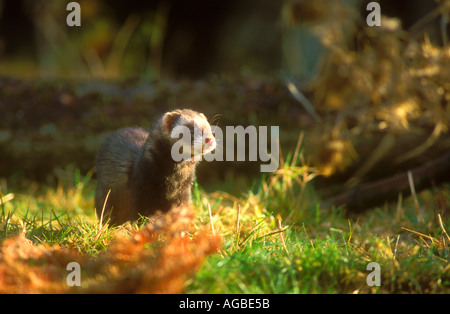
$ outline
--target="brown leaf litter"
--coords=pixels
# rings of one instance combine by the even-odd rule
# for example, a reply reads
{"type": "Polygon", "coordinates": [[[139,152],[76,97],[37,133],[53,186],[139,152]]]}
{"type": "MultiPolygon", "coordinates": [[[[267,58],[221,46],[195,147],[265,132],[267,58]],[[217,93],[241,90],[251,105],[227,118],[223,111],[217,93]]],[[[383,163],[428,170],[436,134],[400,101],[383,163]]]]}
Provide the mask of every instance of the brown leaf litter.
{"type": "Polygon", "coordinates": [[[34,244],[22,234],[16,237],[4,240],[0,247],[0,293],[179,293],[183,292],[185,280],[189,276],[194,274],[208,255],[218,252],[221,242],[220,237],[213,236],[205,229],[190,233],[194,216],[191,210],[186,208],[176,208],[168,213],[153,217],[151,221],[141,229],[130,234],[118,236],[110,245],[108,249],[95,257],[87,256],[59,245],[34,244]],[[71,271],[65,269],[70,262],[77,262],[80,266],[81,286],[70,287],[67,283],[67,278],[71,271]]]}

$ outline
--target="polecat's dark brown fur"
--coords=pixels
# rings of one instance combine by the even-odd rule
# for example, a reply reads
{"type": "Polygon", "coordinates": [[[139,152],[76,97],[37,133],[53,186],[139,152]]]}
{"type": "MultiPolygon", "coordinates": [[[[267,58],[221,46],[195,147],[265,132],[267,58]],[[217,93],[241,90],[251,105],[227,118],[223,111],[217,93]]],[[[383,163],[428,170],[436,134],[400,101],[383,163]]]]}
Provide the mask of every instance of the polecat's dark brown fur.
{"type": "Polygon", "coordinates": [[[95,200],[97,214],[99,218],[110,218],[110,224],[121,224],[127,221],[139,219],[139,215],[148,216],[159,210],[165,212],[175,206],[188,205],[190,200],[191,191],[197,162],[193,157],[212,151],[215,147],[215,140],[212,134],[211,128],[204,115],[195,111],[184,109],[166,113],[155,125],[150,132],[137,128],[127,128],[119,130],[107,137],[99,152],[97,159],[97,174],[98,182],[95,200]],[[201,152],[193,150],[192,158],[177,162],[172,158],[171,153],[172,146],[178,139],[173,137],[173,131],[179,126],[188,127],[194,134],[193,129],[197,128],[202,131],[200,135],[196,134],[190,144],[192,148],[195,141],[201,141],[201,152]]]}

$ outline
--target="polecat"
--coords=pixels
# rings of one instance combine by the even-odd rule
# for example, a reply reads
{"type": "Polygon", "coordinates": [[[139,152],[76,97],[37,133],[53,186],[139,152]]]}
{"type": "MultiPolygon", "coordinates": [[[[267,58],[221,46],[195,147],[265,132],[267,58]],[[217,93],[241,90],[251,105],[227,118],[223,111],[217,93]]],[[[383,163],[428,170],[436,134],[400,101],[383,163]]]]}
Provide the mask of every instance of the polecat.
{"type": "Polygon", "coordinates": [[[149,132],[139,128],[125,128],[117,131],[106,138],[99,152],[96,163],[98,183],[96,191],[95,204],[98,217],[111,218],[110,223],[121,224],[127,221],[139,219],[139,215],[148,216],[159,210],[165,212],[175,206],[188,205],[190,198],[198,156],[212,151],[216,146],[216,142],[211,130],[211,126],[204,115],[195,111],[185,109],[172,111],[163,115],[149,132]],[[172,155],[172,146],[179,141],[191,148],[190,158],[185,158],[180,161],[175,161],[172,155]],[[175,136],[184,130],[190,131],[193,138],[183,136],[180,140],[175,136]]]}

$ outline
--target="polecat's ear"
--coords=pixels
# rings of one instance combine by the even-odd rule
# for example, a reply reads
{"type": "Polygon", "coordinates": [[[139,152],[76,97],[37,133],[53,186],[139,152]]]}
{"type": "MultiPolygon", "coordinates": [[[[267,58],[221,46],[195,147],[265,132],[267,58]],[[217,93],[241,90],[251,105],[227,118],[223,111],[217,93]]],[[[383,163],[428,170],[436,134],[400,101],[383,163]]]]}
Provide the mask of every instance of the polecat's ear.
{"type": "Polygon", "coordinates": [[[207,121],[207,120],[206,116],[202,113],[198,114],[204,119],[207,121]]]}
{"type": "Polygon", "coordinates": [[[170,134],[172,129],[173,129],[174,125],[179,117],[180,119],[181,113],[178,111],[171,111],[173,112],[168,112],[165,114],[164,115],[162,119],[162,129],[168,134],[170,134]]]}

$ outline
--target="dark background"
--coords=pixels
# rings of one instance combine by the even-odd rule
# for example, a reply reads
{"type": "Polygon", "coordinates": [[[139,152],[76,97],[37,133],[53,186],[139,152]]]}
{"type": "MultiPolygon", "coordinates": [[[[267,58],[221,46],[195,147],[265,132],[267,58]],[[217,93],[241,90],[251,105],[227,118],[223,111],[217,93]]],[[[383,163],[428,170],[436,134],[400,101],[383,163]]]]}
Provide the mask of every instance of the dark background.
{"type": "MultiPolygon", "coordinates": [[[[139,23],[132,32],[120,65],[120,72],[109,76],[200,78],[213,74],[231,74],[250,72],[278,75],[283,66],[290,67],[283,63],[282,45],[284,26],[281,14],[282,6],[290,1],[266,0],[212,1],[208,0],[186,1],[182,0],[124,1],[80,0],[82,27],[69,28],[64,21],[68,13],[64,7],[71,1],[25,0],[14,1],[2,0],[0,6],[0,73],[18,76],[50,75],[55,76],[70,76],[99,75],[91,68],[80,70],[86,65],[86,51],[93,49],[101,60],[105,60],[111,52],[117,33],[131,15],[136,17],[139,23]],[[151,47],[152,30],[157,28],[163,33],[151,47]],[[147,71],[149,67],[157,68],[157,72],[147,71]],[[56,21],[51,25],[50,20],[56,21]]],[[[400,17],[406,30],[422,17],[436,7],[436,2],[429,0],[380,1],[383,15],[400,17]]],[[[360,1],[361,16],[366,17],[365,5],[370,1],[360,1]]]]}

